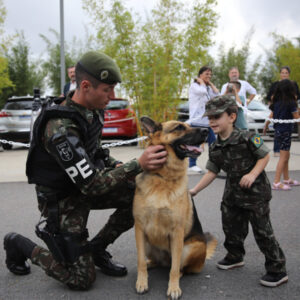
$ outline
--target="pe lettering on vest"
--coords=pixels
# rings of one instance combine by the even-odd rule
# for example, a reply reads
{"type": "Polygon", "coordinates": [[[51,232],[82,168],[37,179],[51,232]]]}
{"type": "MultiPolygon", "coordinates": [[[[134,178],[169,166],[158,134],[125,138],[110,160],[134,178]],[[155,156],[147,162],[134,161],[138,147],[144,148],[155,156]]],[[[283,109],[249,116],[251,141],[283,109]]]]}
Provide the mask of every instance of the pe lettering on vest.
{"type": "Polygon", "coordinates": [[[92,175],[93,174],[93,170],[90,167],[85,158],[75,164],[75,166],[70,167],[65,170],[73,182],[74,183],[76,184],[76,182],[75,178],[80,174],[83,179],[85,179],[92,175]]]}

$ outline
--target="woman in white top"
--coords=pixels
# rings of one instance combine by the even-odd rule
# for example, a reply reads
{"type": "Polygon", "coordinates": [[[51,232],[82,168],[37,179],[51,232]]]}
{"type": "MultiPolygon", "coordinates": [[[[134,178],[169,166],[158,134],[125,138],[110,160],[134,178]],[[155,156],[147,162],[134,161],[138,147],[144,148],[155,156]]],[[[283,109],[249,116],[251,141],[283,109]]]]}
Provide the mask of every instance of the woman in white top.
{"type": "MultiPolygon", "coordinates": [[[[209,133],[207,141],[209,145],[215,141],[215,136],[212,130],[209,126],[209,122],[207,117],[203,117],[205,110],[205,104],[211,99],[219,95],[219,91],[210,80],[212,75],[212,70],[209,66],[204,66],[199,69],[198,76],[191,85],[189,89],[189,120],[186,122],[193,127],[209,127],[209,133]]],[[[196,159],[190,158],[189,163],[189,169],[193,171],[199,172],[203,171],[196,165],[196,159]]]]}

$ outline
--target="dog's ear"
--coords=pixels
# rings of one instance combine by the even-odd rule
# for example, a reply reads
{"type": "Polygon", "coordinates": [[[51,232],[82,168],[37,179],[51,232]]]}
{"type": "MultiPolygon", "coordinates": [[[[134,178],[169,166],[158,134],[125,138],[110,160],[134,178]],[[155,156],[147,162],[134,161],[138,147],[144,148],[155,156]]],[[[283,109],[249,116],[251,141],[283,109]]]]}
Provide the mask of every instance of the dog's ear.
{"type": "Polygon", "coordinates": [[[146,134],[154,133],[155,132],[162,129],[162,125],[161,124],[156,122],[147,116],[144,116],[140,118],[141,123],[146,134]]]}

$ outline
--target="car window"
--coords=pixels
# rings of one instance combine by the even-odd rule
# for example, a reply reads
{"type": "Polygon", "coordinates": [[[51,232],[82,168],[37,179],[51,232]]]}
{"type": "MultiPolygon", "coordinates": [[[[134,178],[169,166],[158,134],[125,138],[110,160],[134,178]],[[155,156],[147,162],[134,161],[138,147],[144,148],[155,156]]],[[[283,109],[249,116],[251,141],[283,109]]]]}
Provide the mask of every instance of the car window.
{"type": "Polygon", "coordinates": [[[128,107],[128,101],[126,100],[111,100],[107,106],[106,105],[106,110],[113,110],[124,109],[128,107]]]}
{"type": "Polygon", "coordinates": [[[28,101],[29,100],[25,101],[10,101],[5,104],[4,109],[11,110],[30,110],[32,109],[32,105],[33,101],[28,101]]]}
{"type": "Polygon", "coordinates": [[[250,110],[257,111],[266,111],[269,109],[262,103],[254,100],[250,102],[248,106],[249,111],[250,110]]]}

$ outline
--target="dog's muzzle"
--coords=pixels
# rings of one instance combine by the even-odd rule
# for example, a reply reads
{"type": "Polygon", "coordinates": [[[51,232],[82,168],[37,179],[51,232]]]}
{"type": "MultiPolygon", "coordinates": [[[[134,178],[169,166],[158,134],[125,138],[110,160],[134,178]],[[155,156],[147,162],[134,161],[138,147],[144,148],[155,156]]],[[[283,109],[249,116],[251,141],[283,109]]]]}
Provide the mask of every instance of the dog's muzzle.
{"type": "Polygon", "coordinates": [[[191,132],[173,142],[172,146],[178,158],[183,159],[187,157],[196,158],[202,154],[203,150],[204,149],[199,146],[206,141],[208,134],[208,128],[206,127],[200,127],[198,128],[193,128],[191,132]]]}

